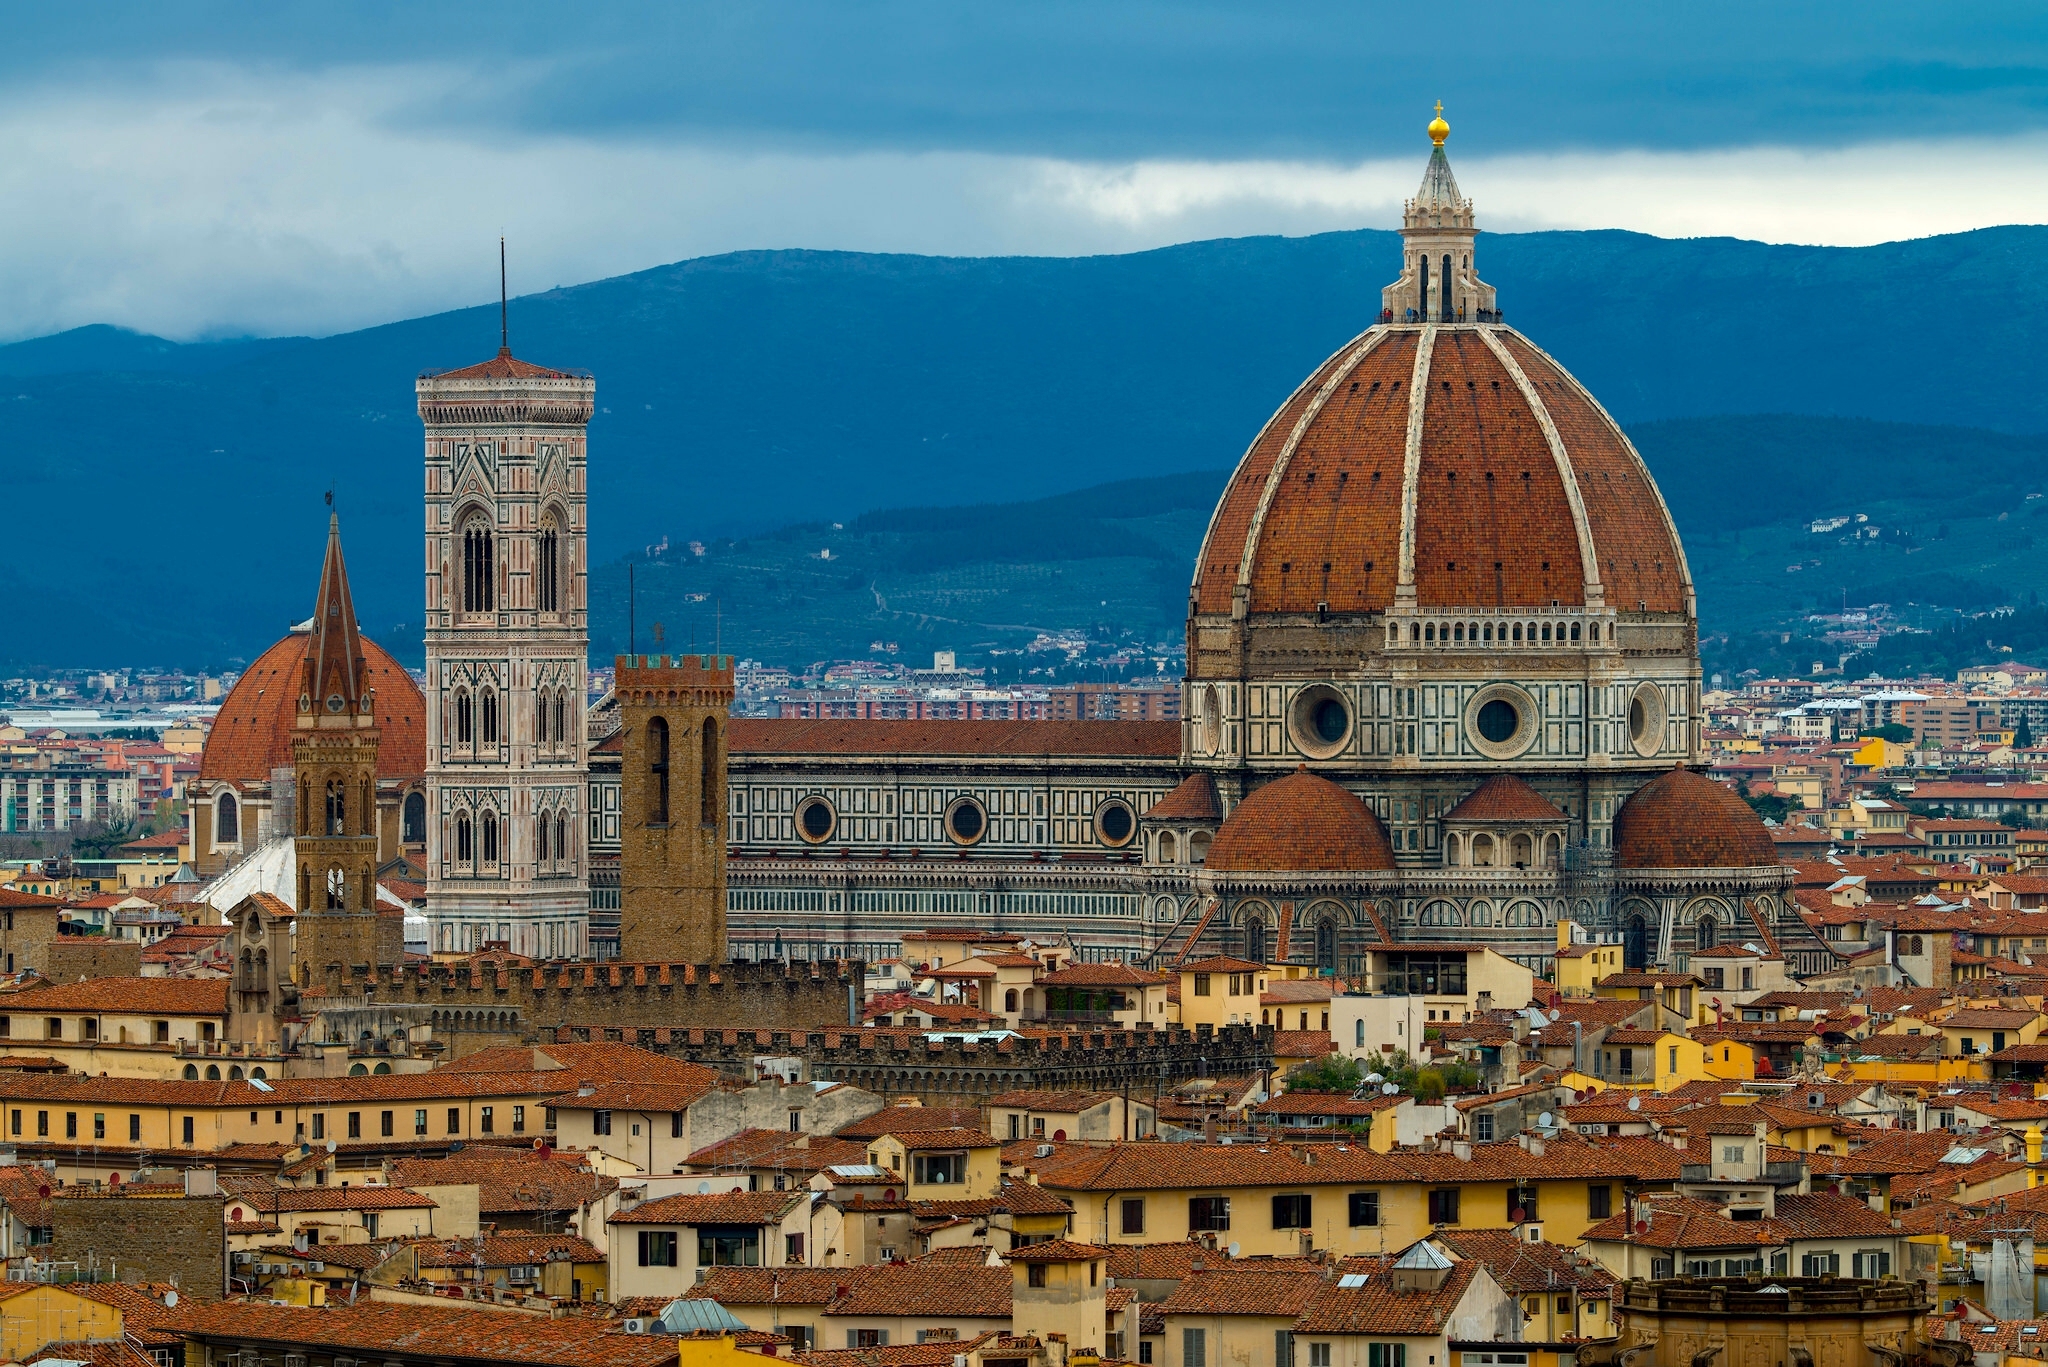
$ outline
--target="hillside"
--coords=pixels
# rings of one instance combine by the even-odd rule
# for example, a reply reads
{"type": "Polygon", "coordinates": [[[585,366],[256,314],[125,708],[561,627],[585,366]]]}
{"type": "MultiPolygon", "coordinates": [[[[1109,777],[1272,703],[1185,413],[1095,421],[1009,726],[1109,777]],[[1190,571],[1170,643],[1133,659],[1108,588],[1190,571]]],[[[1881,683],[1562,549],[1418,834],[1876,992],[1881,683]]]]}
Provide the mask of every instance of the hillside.
{"type": "MultiPolygon", "coordinates": [[[[1225,469],[1298,378],[1370,317],[1396,255],[1392,233],[1213,241],[1118,257],[953,259],[804,252],[745,253],[693,261],[515,300],[512,338],[522,356],[596,372],[601,410],[592,426],[593,551],[600,564],[642,547],[852,518],[879,508],[1027,501],[1104,482],[1225,469]]],[[[366,627],[402,649],[418,613],[415,373],[482,358],[496,341],[496,310],[480,307],[319,340],[180,346],[100,328],[0,348],[0,404],[9,437],[8,488],[17,510],[0,579],[14,628],[0,650],[18,662],[131,661],[213,664],[250,656],[304,609],[315,573],[323,491],[337,489],[366,627]]],[[[2048,286],[2048,228],[2006,228],[1853,250],[1779,247],[1717,239],[1670,241],[1617,232],[1489,235],[1482,264],[1511,319],[1576,371],[1625,423],[1657,425],[1707,416],[1780,412],[2027,432],[2048,431],[2048,396],[2033,382],[2041,351],[2026,324],[2048,286]]],[[[1666,482],[1711,487],[1743,458],[1716,445],[1718,431],[1789,459],[1763,428],[1673,428],[1666,482]]],[[[1800,500],[1830,504],[1868,489],[1854,438],[1827,447],[1844,458],[1798,472],[1800,500]]],[[[1979,467],[1932,448],[1914,470],[1919,490],[1977,481],[1979,467]]],[[[1091,591],[1100,610],[1148,561],[1140,556],[1091,591]]],[[[1901,437],[1896,459],[1912,462],[1914,437],[1901,437]]]]}
{"type": "MultiPolygon", "coordinates": [[[[1983,639],[1957,628],[1959,615],[2027,601],[2044,585],[2032,543],[2048,531],[2048,438],[1853,420],[1778,416],[1673,420],[1639,425],[1632,432],[1673,508],[1699,591],[1707,672],[1806,672],[1817,657],[1834,667],[1842,649],[1813,639],[1805,615],[1886,603],[1903,619],[1942,634],[1887,642],[1880,659],[1898,664],[1962,664],[2047,631],[2026,616],[2000,623],[1983,639]],[[1848,524],[1819,534],[1810,527],[1840,517],[1848,524]]],[[[1038,632],[1074,627],[1147,644],[1175,641],[1182,629],[1190,569],[1226,470],[1118,482],[1028,503],[886,510],[834,523],[801,523],[769,534],[635,558],[641,649],[651,649],[651,623],[662,622],[670,647],[711,645],[781,663],[866,656],[873,641],[896,642],[899,658],[917,659],[936,647],[978,657],[990,647],[1018,648],[1038,632]]],[[[623,560],[599,569],[594,596],[594,638],[624,638],[626,573],[623,560]]]]}

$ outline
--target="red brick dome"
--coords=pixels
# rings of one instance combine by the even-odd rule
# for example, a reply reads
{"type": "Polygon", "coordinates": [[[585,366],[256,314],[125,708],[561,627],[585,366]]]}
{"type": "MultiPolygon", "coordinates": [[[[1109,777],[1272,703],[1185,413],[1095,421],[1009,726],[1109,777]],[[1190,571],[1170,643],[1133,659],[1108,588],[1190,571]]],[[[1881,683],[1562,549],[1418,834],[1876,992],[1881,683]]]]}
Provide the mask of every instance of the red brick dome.
{"type": "Polygon", "coordinates": [[[1378,817],[1356,796],[1336,784],[1302,769],[1254,790],[1237,805],[1216,832],[1205,863],[1210,870],[1233,872],[1385,871],[1396,869],[1394,850],[1378,817]]]}
{"type": "Polygon", "coordinates": [[[1677,767],[1639,788],[1623,805],[1614,820],[1613,837],[1616,865],[1628,869],[1663,869],[1750,868],[1776,866],[1781,862],[1767,828],[1749,805],[1728,788],[1692,770],[1677,767]]]}
{"type": "MultiPolygon", "coordinates": [[[[263,653],[238,679],[216,716],[202,754],[200,778],[243,783],[268,782],[273,769],[290,766],[303,666],[313,634],[295,630],[263,653]]],[[[359,638],[365,665],[365,686],[375,690],[375,715],[380,734],[377,771],[380,778],[414,778],[424,773],[425,703],[419,684],[385,651],[366,638],[359,638]]]]}
{"type": "Polygon", "coordinates": [[[1593,593],[1620,613],[1692,614],[1691,583],[1674,524],[1649,472],[1616,423],[1579,383],[1539,348],[1505,325],[1392,325],[1374,327],[1323,363],[1272,417],[1244,456],[1217,507],[1195,570],[1194,614],[1229,614],[1240,592],[1250,613],[1352,613],[1381,611],[1395,602],[1397,583],[1410,572],[1419,607],[1582,607],[1593,593]],[[1413,498],[1404,496],[1413,446],[1413,498]]]}

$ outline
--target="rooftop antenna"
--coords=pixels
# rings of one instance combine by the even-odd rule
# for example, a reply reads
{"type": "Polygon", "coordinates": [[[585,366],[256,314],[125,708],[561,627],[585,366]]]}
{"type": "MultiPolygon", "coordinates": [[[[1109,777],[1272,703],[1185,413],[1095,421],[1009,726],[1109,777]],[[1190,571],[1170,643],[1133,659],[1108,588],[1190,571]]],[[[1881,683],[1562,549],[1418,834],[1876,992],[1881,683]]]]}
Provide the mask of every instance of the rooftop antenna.
{"type": "Polygon", "coordinates": [[[501,355],[509,355],[508,298],[506,283],[506,263],[505,240],[501,234],[500,249],[501,263],[501,355]]]}

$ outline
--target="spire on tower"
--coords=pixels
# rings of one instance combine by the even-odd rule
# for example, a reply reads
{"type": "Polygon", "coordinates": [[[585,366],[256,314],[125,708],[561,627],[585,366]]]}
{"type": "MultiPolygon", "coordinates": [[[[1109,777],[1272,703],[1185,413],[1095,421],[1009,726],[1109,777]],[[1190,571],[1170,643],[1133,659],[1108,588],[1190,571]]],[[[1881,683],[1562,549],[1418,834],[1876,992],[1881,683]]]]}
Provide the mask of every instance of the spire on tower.
{"type": "Polygon", "coordinates": [[[365,661],[342,551],[337,514],[330,514],[329,535],[306,657],[303,691],[314,713],[346,716],[369,709],[369,700],[365,694],[365,661]]]}

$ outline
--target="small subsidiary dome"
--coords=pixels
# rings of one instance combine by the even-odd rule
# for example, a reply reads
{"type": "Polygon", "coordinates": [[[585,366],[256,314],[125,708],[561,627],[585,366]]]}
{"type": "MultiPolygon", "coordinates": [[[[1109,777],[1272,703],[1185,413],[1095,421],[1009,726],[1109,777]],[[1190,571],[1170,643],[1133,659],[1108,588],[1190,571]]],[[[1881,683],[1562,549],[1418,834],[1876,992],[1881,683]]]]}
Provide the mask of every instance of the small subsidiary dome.
{"type": "Polygon", "coordinates": [[[1396,858],[1383,825],[1358,797],[1338,785],[1302,769],[1259,788],[1243,799],[1218,829],[1205,862],[1208,870],[1227,872],[1346,872],[1395,870],[1396,858]]]}
{"type": "MultiPolygon", "coordinates": [[[[221,706],[201,753],[200,778],[252,783],[269,782],[275,770],[291,767],[304,662],[313,636],[308,630],[295,630],[266,651],[241,675],[221,706]]],[[[365,666],[364,686],[375,690],[375,720],[380,731],[377,770],[380,779],[416,778],[425,772],[425,701],[419,685],[387,652],[364,637],[359,641],[365,666]]]]}
{"type": "Polygon", "coordinates": [[[1627,800],[1615,817],[1613,835],[1616,865],[1628,869],[1754,868],[1776,866],[1781,862],[1767,828],[1749,805],[1728,788],[1692,770],[1677,767],[1644,785],[1627,800]]]}

